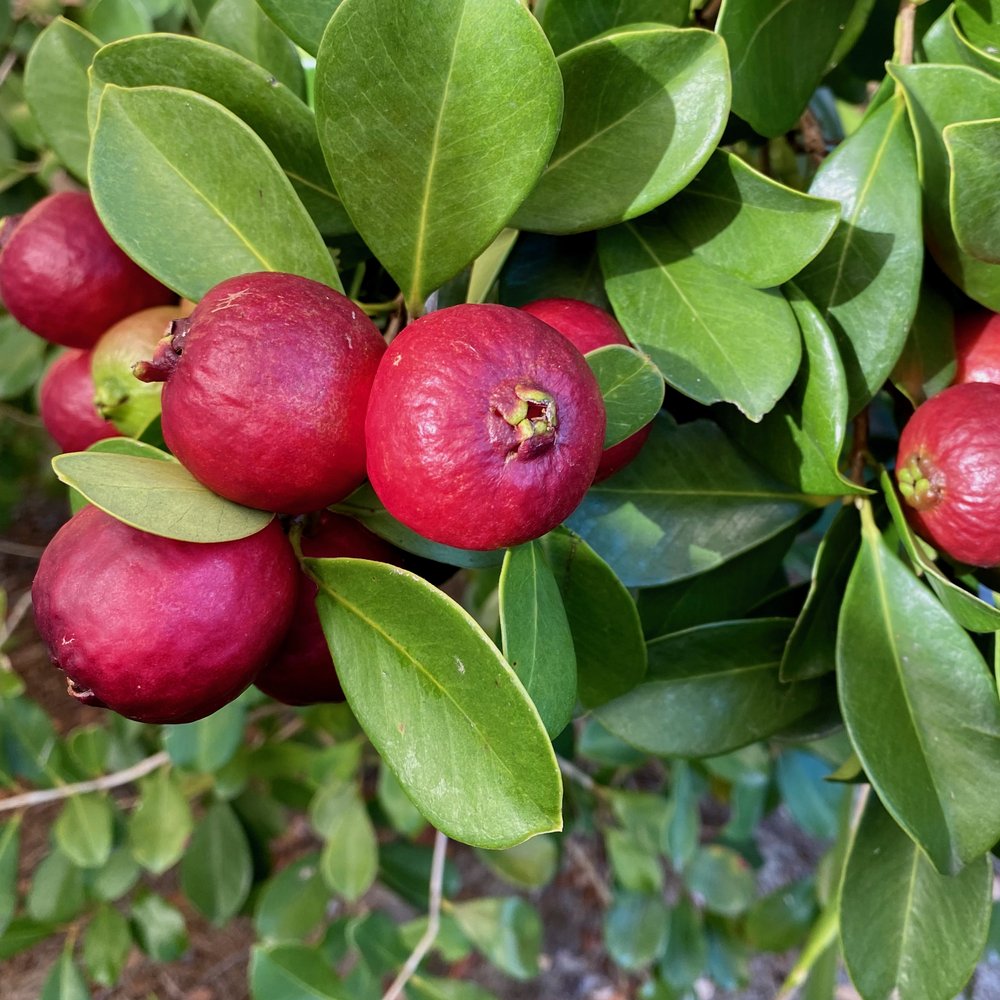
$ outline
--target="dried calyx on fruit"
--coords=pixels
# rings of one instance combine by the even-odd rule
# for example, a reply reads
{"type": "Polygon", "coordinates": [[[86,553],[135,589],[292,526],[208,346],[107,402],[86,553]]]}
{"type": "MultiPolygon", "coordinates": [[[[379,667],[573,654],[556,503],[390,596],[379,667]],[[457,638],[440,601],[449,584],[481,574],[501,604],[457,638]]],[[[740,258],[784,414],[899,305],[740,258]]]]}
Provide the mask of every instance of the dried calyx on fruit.
{"type": "Polygon", "coordinates": [[[95,384],[92,375],[92,351],[68,349],[53,361],[47,370],[39,386],[39,412],[45,428],[63,451],[83,451],[99,440],[120,435],[114,424],[105,419],[94,405],[95,384]]]}

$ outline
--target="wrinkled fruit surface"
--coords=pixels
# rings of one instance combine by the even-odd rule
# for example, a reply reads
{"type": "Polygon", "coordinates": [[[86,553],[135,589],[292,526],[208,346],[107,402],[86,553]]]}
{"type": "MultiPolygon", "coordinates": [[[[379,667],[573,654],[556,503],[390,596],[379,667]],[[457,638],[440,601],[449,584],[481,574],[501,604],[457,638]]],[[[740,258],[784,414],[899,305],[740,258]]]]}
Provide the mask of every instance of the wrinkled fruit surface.
{"type": "Polygon", "coordinates": [[[561,334],[522,310],[496,305],[460,305],[436,311],[411,323],[389,346],[373,386],[366,426],[369,479],[382,502],[393,516],[428,539],[460,548],[486,550],[514,545],[538,537],[558,525],[576,508],[592,482],[601,456],[606,419],[599,387],[582,354],[561,334]]]}
{"type": "Polygon", "coordinates": [[[956,371],[954,383],[981,382],[1000,383],[1000,314],[983,310],[972,313],[956,316],[955,329],[956,371]]]}
{"type": "Polygon", "coordinates": [[[49,366],[39,386],[39,407],[42,423],[63,452],[82,451],[99,440],[120,435],[113,424],[104,419],[95,406],[94,401],[95,388],[92,376],[92,351],[68,349],[49,366]]]}
{"type": "MultiPolygon", "coordinates": [[[[300,571],[294,612],[289,630],[277,651],[255,680],[256,686],[273,698],[287,704],[296,705],[341,701],[344,697],[316,609],[317,586],[305,573],[300,571]]],[[[358,558],[403,565],[407,563],[407,554],[370,532],[356,520],[325,511],[301,536],[300,547],[303,555],[315,558],[358,558]]]]}
{"type": "Polygon", "coordinates": [[[174,324],[172,337],[160,343],[152,362],[136,365],[135,374],[145,381],[162,381],[162,429],[167,446],[195,477],[214,492],[246,506],[292,514],[314,511],[335,503],[357,488],[365,478],[364,418],[371,386],[386,344],[378,330],[356,305],[339,293],[316,281],[288,274],[262,271],[225,280],[207,293],[189,317],[174,324]]]}
{"type": "Polygon", "coordinates": [[[146,307],[165,304],[176,299],[172,292],[138,266],[112,241],[96,213],[89,195],[82,192],[61,192],[42,199],[18,220],[8,219],[0,236],[0,296],[9,312],[24,326],[54,343],[81,348],[91,348],[103,332],[119,320],[146,307]]]}
{"type": "Polygon", "coordinates": [[[1000,384],[973,382],[948,388],[918,407],[901,433],[895,473],[914,529],[941,551],[960,562],[983,567],[1000,564],[1000,436],[997,432],[997,418],[1000,413],[1000,384]]]}
{"type": "Polygon", "coordinates": [[[290,545],[276,521],[252,536],[231,542],[201,544],[167,539],[132,528],[89,505],[63,526],[44,551],[32,589],[36,624],[55,665],[67,674],[70,693],[86,703],[108,707],[129,718],[148,723],[188,723],[212,713],[240,694],[252,681],[287,630],[294,605],[299,569],[290,545]]]}
{"type": "MultiPolygon", "coordinates": [[[[532,302],[522,307],[525,311],[547,323],[568,339],[584,354],[609,345],[632,346],[618,322],[606,311],[590,303],[571,298],[551,298],[532,302]]],[[[651,432],[651,423],[603,452],[594,481],[599,482],[619,471],[635,459],[651,432]]]]}

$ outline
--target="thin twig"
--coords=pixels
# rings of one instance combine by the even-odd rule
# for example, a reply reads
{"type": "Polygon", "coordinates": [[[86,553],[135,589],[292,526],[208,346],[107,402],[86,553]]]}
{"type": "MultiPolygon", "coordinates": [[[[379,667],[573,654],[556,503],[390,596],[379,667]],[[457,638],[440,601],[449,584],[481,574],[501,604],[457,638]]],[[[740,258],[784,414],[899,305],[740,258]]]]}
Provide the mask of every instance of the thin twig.
{"type": "Polygon", "coordinates": [[[598,897],[602,906],[606,909],[610,907],[613,901],[613,896],[605,881],[601,876],[586,850],[571,837],[566,837],[563,841],[563,847],[566,853],[570,856],[573,863],[581,870],[590,886],[598,897]]]}
{"type": "Polygon", "coordinates": [[[0,539],[0,553],[32,559],[39,559],[44,551],[44,547],[25,544],[11,541],[4,539],[0,539]]]}
{"type": "Polygon", "coordinates": [[[852,482],[864,486],[864,471],[870,455],[868,438],[869,434],[869,411],[866,407],[855,416],[853,423],[853,438],[849,468],[849,476],[852,482]]]}
{"type": "Polygon", "coordinates": [[[592,777],[579,768],[574,764],[561,756],[557,756],[557,760],[558,766],[562,774],[576,783],[592,794],[599,795],[603,793],[604,789],[594,781],[592,777]]]}
{"type": "Polygon", "coordinates": [[[444,866],[447,843],[447,837],[438,830],[435,837],[429,885],[429,904],[427,928],[392,984],[383,996],[382,1000],[398,1000],[406,984],[414,974],[436,939],[439,930],[443,888],[444,866]]]}
{"type": "Polygon", "coordinates": [[[898,33],[898,43],[897,62],[902,65],[912,65],[915,40],[915,21],[917,4],[911,0],[902,0],[897,17],[898,33]]]}
{"type": "Polygon", "coordinates": [[[94,779],[31,792],[0,799],[0,813],[30,807],[64,799],[80,794],[106,790],[130,783],[166,765],[170,761],[167,752],[163,751],[149,757],[126,769],[94,779]]]}
{"type": "Polygon", "coordinates": [[[5,644],[18,626],[32,604],[32,596],[29,588],[15,603],[6,620],[0,628],[0,649],[5,644]]]}
{"type": "Polygon", "coordinates": [[[0,87],[5,82],[7,77],[13,68],[17,60],[17,52],[10,49],[0,64],[0,87]]]}

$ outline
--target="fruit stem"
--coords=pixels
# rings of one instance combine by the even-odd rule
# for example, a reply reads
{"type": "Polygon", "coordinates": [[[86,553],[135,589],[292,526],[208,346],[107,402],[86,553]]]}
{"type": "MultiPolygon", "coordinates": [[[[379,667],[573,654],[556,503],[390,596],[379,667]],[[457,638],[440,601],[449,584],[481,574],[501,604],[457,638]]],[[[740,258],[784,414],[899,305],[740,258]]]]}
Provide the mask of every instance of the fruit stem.
{"type": "Polygon", "coordinates": [[[172,374],[183,352],[185,340],[191,325],[191,317],[171,320],[166,335],[157,343],[152,361],[138,361],[132,367],[132,371],[136,378],[147,383],[167,381],[172,374]]]}

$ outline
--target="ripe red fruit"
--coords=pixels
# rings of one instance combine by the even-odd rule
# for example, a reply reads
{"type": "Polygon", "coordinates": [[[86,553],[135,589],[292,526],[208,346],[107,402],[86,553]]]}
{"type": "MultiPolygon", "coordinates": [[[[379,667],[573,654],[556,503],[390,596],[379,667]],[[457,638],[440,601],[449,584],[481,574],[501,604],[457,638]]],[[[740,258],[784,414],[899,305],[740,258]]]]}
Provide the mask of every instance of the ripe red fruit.
{"type": "Polygon", "coordinates": [[[111,239],[97,215],[89,195],[82,192],[61,192],[42,199],[22,216],[7,219],[0,234],[0,296],[9,312],[24,326],[54,343],[81,348],[91,348],[103,332],[118,320],[144,308],[174,301],[175,295],[131,260],[111,239]]]}
{"type": "Polygon", "coordinates": [[[173,323],[171,337],[161,343],[152,362],[139,362],[134,371],[142,381],[166,381],[162,393],[162,429],[167,446],[195,477],[214,492],[246,506],[292,514],[310,512],[335,503],[357,488],[365,478],[364,417],[371,385],[386,344],[378,330],[352,301],[321,283],[290,274],[263,272],[239,276],[222,282],[207,293],[189,317],[173,323]]]}
{"type": "Polygon", "coordinates": [[[997,416],[1000,411],[1000,384],[973,382],[947,388],[918,407],[901,433],[895,474],[908,508],[908,515],[916,531],[943,552],[960,562],[983,567],[1000,565],[1000,436],[997,432],[997,416]]]}
{"type": "Polygon", "coordinates": [[[49,366],[39,385],[39,406],[42,422],[50,435],[64,452],[84,450],[99,440],[120,435],[115,426],[101,416],[94,403],[95,389],[91,369],[92,352],[76,349],[68,349],[49,366]]]}
{"type": "Polygon", "coordinates": [[[412,322],[392,343],[379,368],[372,391],[366,425],[369,477],[379,498],[393,516],[428,539],[460,548],[485,550],[516,545],[544,534],[565,519],[578,505],[592,481],[600,460],[606,419],[599,387],[583,356],[565,337],[524,311],[503,306],[469,304],[443,309],[412,322]]]}
{"type": "MultiPolygon", "coordinates": [[[[606,311],[585,301],[568,298],[551,298],[531,302],[521,308],[547,323],[568,339],[584,354],[608,345],[632,346],[618,322],[606,311]]],[[[594,481],[599,482],[624,468],[636,457],[651,433],[652,425],[648,424],[628,437],[604,451],[594,481]]]]}
{"type": "Polygon", "coordinates": [[[983,382],[1000,383],[1000,314],[984,310],[957,316],[955,322],[956,373],[953,383],[983,382]]]}
{"type": "Polygon", "coordinates": [[[289,627],[299,570],[290,545],[276,521],[250,537],[221,543],[182,542],[139,531],[88,505],[62,527],[44,551],[32,589],[36,625],[55,665],[66,673],[70,693],[85,703],[107,707],[129,718],[148,723],[188,723],[212,713],[240,694],[251,682],[289,627]]]}
{"type": "MultiPolygon", "coordinates": [[[[292,705],[342,701],[344,697],[316,608],[317,585],[304,572],[300,572],[294,612],[289,630],[277,651],[255,680],[257,687],[276,700],[292,705]]],[[[354,519],[325,511],[301,536],[300,547],[303,555],[316,558],[350,557],[404,565],[408,562],[407,554],[372,533],[354,519]]]]}

